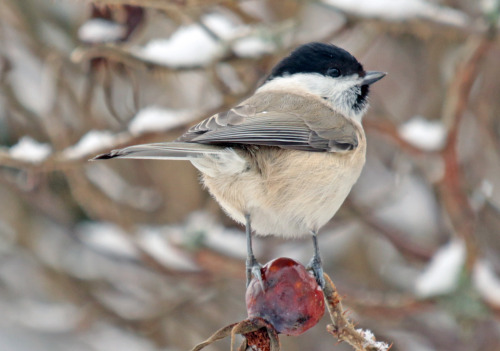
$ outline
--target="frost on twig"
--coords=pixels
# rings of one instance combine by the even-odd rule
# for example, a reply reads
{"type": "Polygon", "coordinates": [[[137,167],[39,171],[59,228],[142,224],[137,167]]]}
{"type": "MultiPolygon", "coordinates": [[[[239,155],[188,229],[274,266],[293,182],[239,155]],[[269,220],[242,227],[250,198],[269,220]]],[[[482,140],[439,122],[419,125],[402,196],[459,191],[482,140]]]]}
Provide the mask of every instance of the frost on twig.
{"type": "Polygon", "coordinates": [[[370,330],[356,329],[354,326],[345,316],[345,312],[342,307],[341,300],[335,286],[330,278],[327,274],[324,274],[325,282],[324,293],[328,311],[329,312],[332,323],[327,326],[327,331],[337,338],[340,341],[344,341],[351,345],[356,351],[384,351],[389,350],[390,345],[384,342],[376,341],[374,334],[370,330]]]}
{"type": "Polygon", "coordinates": [[[374,334],[369,330],[357,329],[356,328],[356,332],[360,333],[363,337],[364,338],[363,349],[370,350],[384,351],[389,350],[390,346],[386,343],[381,341],[376,341],[374,334]]]}

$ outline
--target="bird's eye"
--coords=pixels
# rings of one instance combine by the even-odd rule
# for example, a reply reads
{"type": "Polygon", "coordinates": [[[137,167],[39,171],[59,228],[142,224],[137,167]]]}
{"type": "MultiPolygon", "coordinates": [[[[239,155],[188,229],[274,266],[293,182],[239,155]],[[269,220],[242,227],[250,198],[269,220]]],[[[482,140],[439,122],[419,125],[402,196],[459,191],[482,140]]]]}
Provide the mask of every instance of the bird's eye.
{"type": "Polygon", "coordinates": [[[327,75],[331,76],[332,77],[339,77],[340,75],[341,74],[339,69],[335,68],[329,68],[327,71],[327,75]]]}

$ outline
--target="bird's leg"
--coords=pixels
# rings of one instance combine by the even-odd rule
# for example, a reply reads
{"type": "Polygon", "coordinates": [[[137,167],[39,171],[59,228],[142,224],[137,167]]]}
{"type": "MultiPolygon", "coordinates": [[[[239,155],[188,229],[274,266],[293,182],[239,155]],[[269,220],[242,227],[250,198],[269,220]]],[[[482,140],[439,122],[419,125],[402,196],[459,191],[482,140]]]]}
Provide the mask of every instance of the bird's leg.
{"type": "Polygon", "coordinates": [[[314,254],[307,266],[308,269],[312,270],[317,282],[320,286],[323,289],[325,285],[325,281],[323,275],[323,270],[322,263],[320,255],[319,250],[317,239],[317,235],[316,231],[311,232],[312,236],[314,249],[314,254]]]}
{"type": "Polygon", "coordinates": [[[264,286],[262,278],[261,270],[261,266],[256,259],[253,253],[251,232],[252,232],[251,228],[250,215],[246,213],[245,217],[246,221],[246,229],[247,249],[246,272],[246,284],[247,288],[250,283],[252,276],[256,278],[259,282],[262,289],[264,291],[264,286]]]}

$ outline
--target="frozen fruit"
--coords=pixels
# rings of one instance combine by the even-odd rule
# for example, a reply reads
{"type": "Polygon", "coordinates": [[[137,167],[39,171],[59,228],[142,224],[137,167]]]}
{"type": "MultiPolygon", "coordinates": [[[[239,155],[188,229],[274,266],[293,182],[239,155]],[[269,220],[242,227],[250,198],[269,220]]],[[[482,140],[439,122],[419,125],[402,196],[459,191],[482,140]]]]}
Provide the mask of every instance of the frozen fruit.
{"type": "Polygon", "coordinates": [[[317,324],[323,315],[325,307],[323,293],[312,274],[308,272],[303,265],[289,258],[279,258],[267,263],[261,270],[264,287],[264,292],[257,278],[253,278],[247,289],[246,296],[247,311],[250,318],[255,317],[261,317],[274,326],[279,333],[290,335],[300,335],[310,328],[317,324]]]}

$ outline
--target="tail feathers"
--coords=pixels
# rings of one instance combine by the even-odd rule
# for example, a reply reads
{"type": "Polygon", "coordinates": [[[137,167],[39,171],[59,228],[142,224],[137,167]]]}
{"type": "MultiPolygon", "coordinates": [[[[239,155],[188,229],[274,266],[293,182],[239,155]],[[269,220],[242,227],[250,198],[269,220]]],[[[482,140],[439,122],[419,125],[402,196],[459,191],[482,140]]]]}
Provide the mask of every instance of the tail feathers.
{"type": "Polygon", "coordinates": [[[206,155],[224,154],[228,151],[225,148],[217,146],[192,143],[173,142],[169,143],[165,143],[145,144],[132,146],[121,149],[112,150],[111,152],[99,155],[90,160],[97,160],[117,158],[140,159],[180,160],[186,160],[196,158],[206,155]]]}

